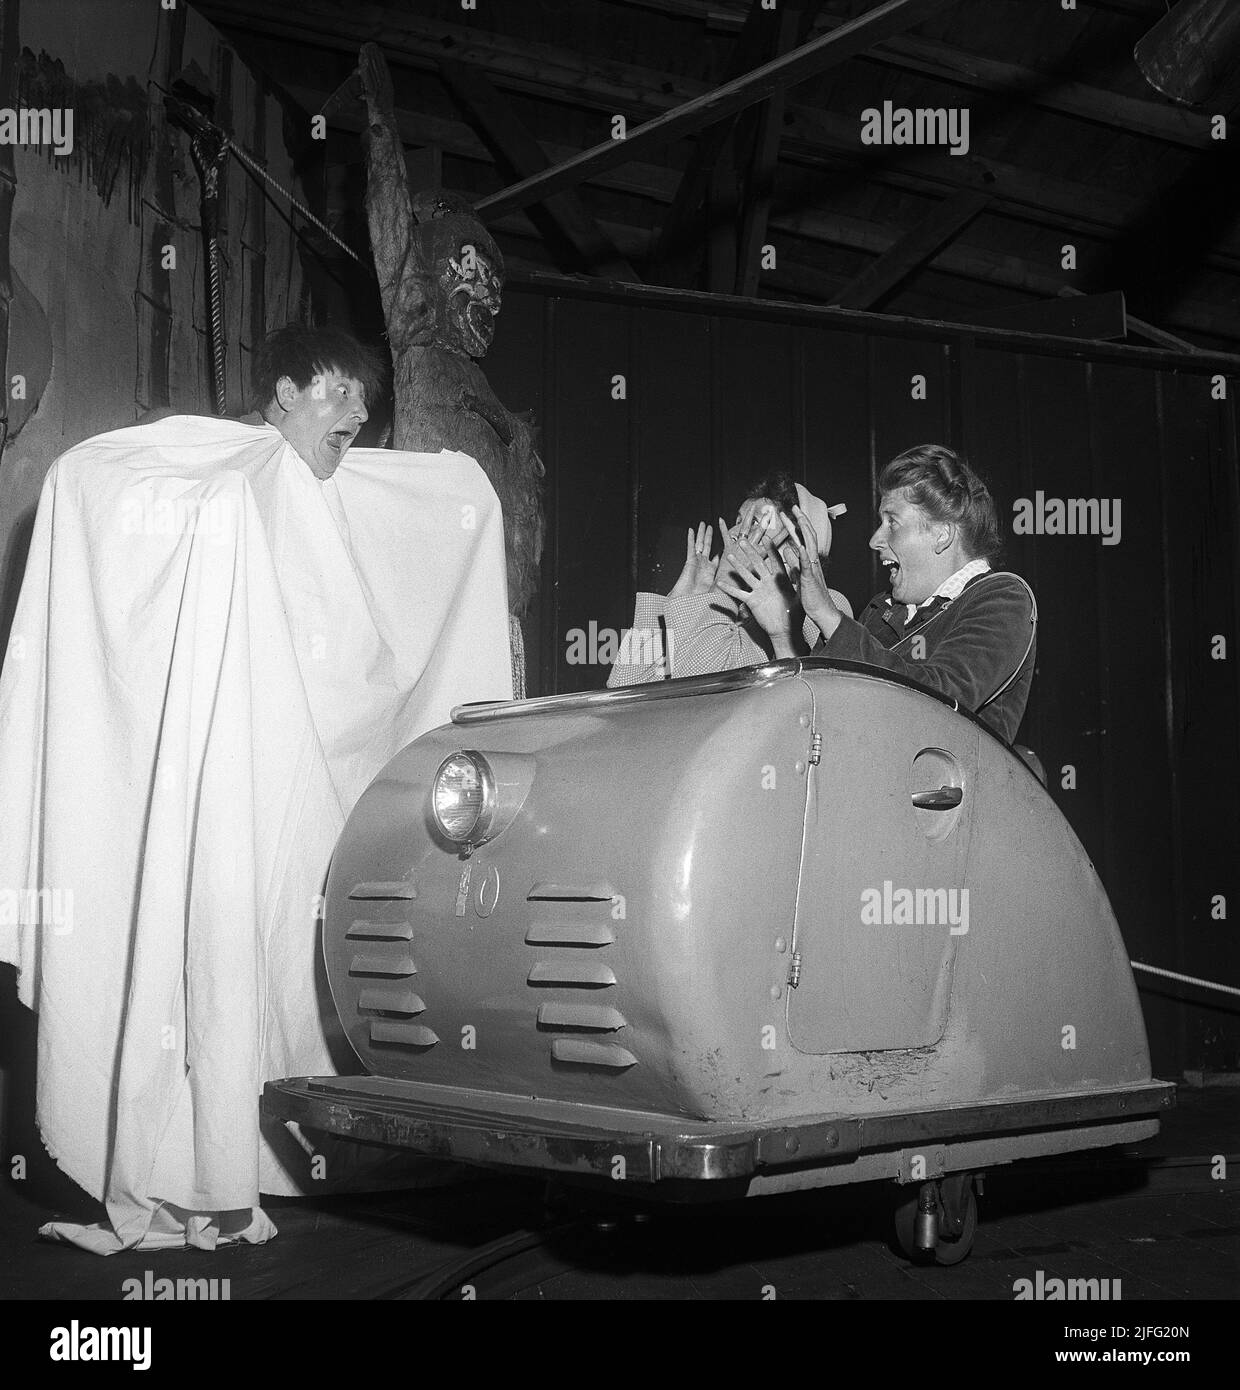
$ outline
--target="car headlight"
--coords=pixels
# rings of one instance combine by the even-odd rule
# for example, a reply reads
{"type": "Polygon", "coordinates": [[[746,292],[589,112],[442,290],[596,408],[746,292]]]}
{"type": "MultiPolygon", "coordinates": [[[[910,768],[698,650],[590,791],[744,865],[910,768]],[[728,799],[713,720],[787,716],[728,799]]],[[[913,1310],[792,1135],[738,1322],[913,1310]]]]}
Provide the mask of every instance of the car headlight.
{"type": "Polygon", "coordinates": [[[486,759],[477,752],[465,750],[453,754],[442,762],[432,783],[432,805],[434,818],[440,830],[449,839],[460,844],[478,844],[486,838],[496,809],[496,791],[494,774],[486,759]]]}

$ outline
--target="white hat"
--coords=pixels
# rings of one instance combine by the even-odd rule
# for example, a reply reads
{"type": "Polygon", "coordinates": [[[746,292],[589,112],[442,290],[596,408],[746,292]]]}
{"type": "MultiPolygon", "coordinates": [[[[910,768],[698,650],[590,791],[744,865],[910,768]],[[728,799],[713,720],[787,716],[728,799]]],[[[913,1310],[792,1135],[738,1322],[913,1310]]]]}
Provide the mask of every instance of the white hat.
{"type": "Polygon", "coordinates": [[[832,533],[832,518],[842,514],[847,510],[845,504],[839,504],[830,507],[801,484],[795,484],[801,510],[806,514],[817,536],[821,553],[825,554],[829,550],[832,533]]]}

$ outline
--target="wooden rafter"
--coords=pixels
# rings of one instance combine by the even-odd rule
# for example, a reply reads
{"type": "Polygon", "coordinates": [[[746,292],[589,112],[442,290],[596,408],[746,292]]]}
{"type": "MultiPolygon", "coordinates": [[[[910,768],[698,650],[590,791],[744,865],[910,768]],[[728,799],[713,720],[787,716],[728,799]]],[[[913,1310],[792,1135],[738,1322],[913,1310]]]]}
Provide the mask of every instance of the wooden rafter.
{"type": "MultiPolygon", "coordinates": [[[[316,44],[351,56],[356,53],[357,33],[370,25],[378,29],[388,58],[422,68],[436,68],[447,46],[458,56],[486,66],[490,79],[501,87],[608,111],[627,110],[640,114],[663,111],[707,89],[705,84],[672,74],[615,62],[593,67],[550,45],[510,42],[409,15],[400,27],[380,24],[374,16],[388,13],[380,5],[356,5],[356,25],[343,17],[334,0],[302,0],[297,26],[292,25],[274,0],[198,0],[198,5],[219,23],[234,21],[248,33],[272,33],[287,41],[316,44]]],[[[1143,208],[1136,197],[1034,171],[999,160],[959,159],[940,151],[918,149],[908,158],[889,148],[880,163],[865,162],[857,142],[857,120],[792,103],[781,144],[781,159],[818,168],[827,162],[864,167],[867,181],[940,198],[960,187],[989,188],[994,210],[1043,225],[1078,230],[1087,235],[1114,236],[1139,219],[1143,208]]],[[[1233,273],[1240,269],[1240,236],[1230,234],[1218,242],[1205,263],[1233,273]]]]}
{"type": "MultiPolygon", "coordinates": [[[[524,179],[551,165],[541,145],[526,127],[507,100],[478,68],[446,58],[440,65],[441,76],[465,111],[471,116],[496,160],[513,176],[524,179]]],[[[611,244],[576,192],[569,191],[549,196],[543,204],[530,210],[545,236],[575,263],[570,267],[606,278],[636,281],[640,278],[611,244]]]]}
{"type": "Polygon", "coordinates": [[[1124,295],[1119,290],[1095,294],[1061,292],[1055,298],[1036,303],[1008,307],[1000,310],[982,310],[970,314],[969,322],[979,325],[1062,336],[1069,336],[1098,341],[1123,339],[1129,328],[1124,295]]]}
{"type": "MultiPolygon", "coordinates": [[[[1023,258],[972,246],[949,245],[935,258],[934,272],[1051,298],[1064,290],[1062,278],[1023,258]]],[[[773,216],[770,227],[785,237],[882,256],[895,242],[890,226],[858,216],[837,213],[801,212],[773,216]]],[[[463,159],[488,160],[487,148],[465,123],[397,110],[397,121],[403,139],[412,145],[434,144],[463,159]]],[[[676,171],[661,165],[633,163],[599,175],[597,185],[669,206],[680,182],[676,171]]],[[[810,271],[789,247],[783,249],[778,272],[763,275],[763,285],[787,291],[795,288],[795,277],[805,275],[805,292],[832,300],[842,288],[841,277],[810,271]]],[[[1184,300],[1169,321],[1185,329],[1223,338],[1236,338],[1235,319],[1222,308],[1196,300],[1184,300]]],[[[616,247],[632,260],[651,255],[650,233],[618,222],[602,224],[616,247]]],[[[527,237],[535,232],[523,213],[491,225],[501,230],[527,237]]],[[[361,130],[362,118],[341,111],[331,122],[345,130],[361,130]]],[[[309,109],[315,109],[318,94],[294,87],[288,90],[309,109]]],[[[545,142],[546,154],[553,159],[569,153],[568,148],[545,142]]]]}
{"type": "MultiPolygon", "coordinates": [[[[752,113],[754,120],[752,149],[745,180],[742,222],[738,239],[736,293],[747,297],[756,294],[774,187],[787,90],[781,89],[752,113]]],[[[779,9],[773,37],[773,57],[786,52],[803,42],[811,27],[818,0],[808,3],[789,0],[779,9]]]]}
{"type": "Polygon", "coordinates": [[[838,307],[864,309],[876,304],[922,265],[929,261],[989,203],[989,193],[963,189],[944,200],[849,283],[834,302],[838,307]]]}
{"type": "Polygon", "coordinates": [[[951,4],[955,0],[885,0],[881,5],[736,79],[711,90],[643,124],[622,139],[612,139],[479,202],[479,211],[496,215],[521,208],[556,191],[577,186],[590,175],[691,134],[843,62],[890,35],[903,30],[951,4]]]}
{"type": "MultiPolygon", "coordinates": [[[[902,36],[878,45],[865,55],[867,61],[915,72],[941,81],[992,94],[1026,98],[1039,108],[1189,148],[1208,149],[1212,144],[1209,115],[1178,109],[1154,100],[1129,96],[1049,72],[990,58],[938,41],[902,36]]],[[[709,20],[719,26],[736,27],[743,21],[739,7],[722,5],[713,0],[642,0],[644,8],[709,20]]],[[[817,21],[816,29],[825,33],[845,22],[836,17],[825,16],[817,21]]],[[[1157,10],[1131,11],[1157,18],[1157,10]]]]}
{"type": "MultiPolygon", "coordinates": [[[[963,257],[949,247],[934,270],[989,284],[1001,284],[1049,299],[1063,292],[1064,287],[1043,267],[1013,256],[974,250],[963,257]]],[[[839,293],[840,277],[785,257],[764,282],[773,289],[814,296],[826,303],[839,293]]],[[[1236,338],[1233,319],[1196,300],[1179,304],[1177,323],[1224,340],[1236,338]]],[[[890,233],[877,224],[851,218],[843,225],[831,218],[834,235],[823,237],[857,249],[878,250],[890,242],[890,233]]],[[[649,254],[651,231],[605,221],[601,223],[617,247],[636,260],[649,254]]],[[[1181,338],[1127,315],[1129,330],[1177,350],[1198,350],[1181,338]]],[[[530,235],[531,229],[525,216],[513,213],[492,224],[497,231],[517,236],[530,235]]],[[[940,315],[955,322],[968,321],[971,311],[961,308],[940,315]]]]}
{"type": "MultiPolygon", "coordinates": [[[[719,182],[713,175],[734,129],[734,121],[720,121],[700,133],[685,168],[673,202],[663,223],[654,258],[655,273],[660,280],[669,283],[687,282],[682,269],[683,247],[691,239],[696,217],[707,194],[719,182]]],[[[733,47],[725,73],[725,82],[759,65],[765,56],[762,45],[768,11],[764,11],[759,0],[752,0],[733,47]]]]}
{"type": "MultiPolygon", "coordinates": [[[[725,28],[735,26],[735,2],[729,5],[728,0],[610,0],[614,5],[677,15],[725,28]]],[[[1079,0],[1083,7],[1106,10],[1129,16],[1154,19],[1164,12],[1167,0],[1079,0]]]]}
{"type": "Polygon", "coordinates": [[[735,167],[730,159],[719,159],[711,170],[706,238],[706,286],[709,291],[720,294],[730,293],[734,287],[738,263],[738,247],[736,217],[740,196],[740,189],[735,167]]]}
{"type": "MultiPolygon", "coordinates": [[[[1131,315],[1126,315],[1126,328],[1144,339],[1157,345],[1180,351],[1199,352],[1196,346],[1177,336],[1131,315]]],[[[1070,288],[1061,289],[1060,295],[1072,301],[1081,293],[1070,288]]]]}

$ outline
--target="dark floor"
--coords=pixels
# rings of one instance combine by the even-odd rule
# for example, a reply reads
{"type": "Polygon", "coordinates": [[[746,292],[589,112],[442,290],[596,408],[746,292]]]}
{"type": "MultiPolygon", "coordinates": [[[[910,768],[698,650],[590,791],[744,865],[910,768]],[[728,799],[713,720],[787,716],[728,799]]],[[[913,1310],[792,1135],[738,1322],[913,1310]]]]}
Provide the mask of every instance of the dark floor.
{"type": "Polygon", "coordinates": [[[460,1297],[464,1281],[482,1298],[565,1300],[705,1300],[770,1298],[828,1300],[1012,1300],[1017,1279],[1120,1279],[1123,1300],[1222,1300],[1240,1297],[1240,1087],[1183,1088],[1160,1136],[1128,1154],[1068,1158],[995,1169],[987,1176],[974,1252],[956,1268],[913,1267],[892,1246],[889,1204],[894,1185],[872,1185],[691,1209],[661,1209],[646,1220],[586,1221],[558,1205],[548,1218],[542,1184],[481,1174],[442,1189],[312,1201],[272,1201],[267,1207],[281,1234],[266,1246],[98,1257],[36,1240],[36,1227],[49,1219],[97,1220],[99,1210],[43,1160],[23,1183],[6,1179],[0,1191],[0,1299],[120,1299],[124,1281],[136,1277],[226,1279],[232,1300],[460,1297]],[[460,1259],[501,1237],[540,1228],[542,1240],[514,1239],[491,1268],[465,1273],[460,1259]],[[1218,1176],[1216,1156],[1226,1157],[1226,1176],[1218,1176]]]}

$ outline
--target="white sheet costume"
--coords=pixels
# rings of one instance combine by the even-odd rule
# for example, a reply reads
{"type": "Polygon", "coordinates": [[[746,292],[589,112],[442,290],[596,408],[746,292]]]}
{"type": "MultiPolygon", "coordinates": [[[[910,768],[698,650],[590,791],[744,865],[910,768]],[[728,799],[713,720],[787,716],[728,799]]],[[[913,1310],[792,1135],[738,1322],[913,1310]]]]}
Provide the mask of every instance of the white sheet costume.
{"type": "Polygon", "coordinates": [[[20,998],[39,1013],[38,1121],[50,1154],[75,1181],[107,1206],[112,1226],[43,1230],[98,1251],[269,1237],[275,1229],[258,1208],[258,1193],[295,1194],[299,1182],[259,1134],[258,1096],[264,1079],[333,1071],[325,1039],[327,1003],[315,989],[317,900],[342,821],[368,783],[398,748],[447,719],[455,703],[511,697],[502,523],[498,500],[478,465],[466,456],[351,449],[333,478],[321,483],[274,428],[185,415],[99,436],[71,449],[52,466],[44,486],[0,688],[0,777],[7,803],[0,825],[0,959],[18,964],[20,998]]]}

